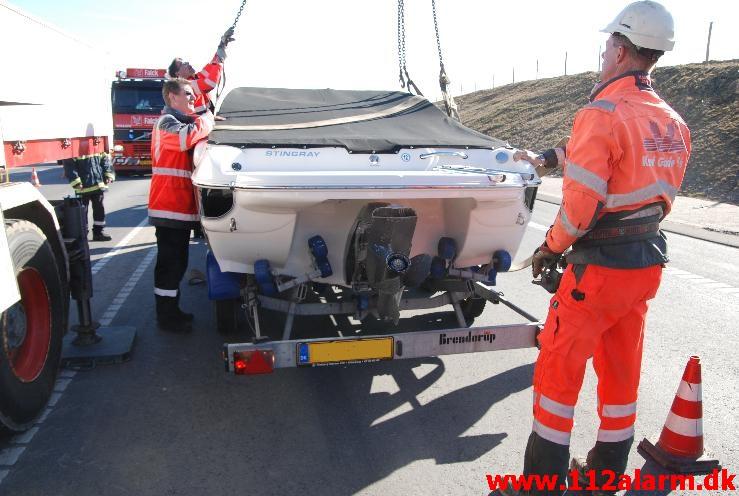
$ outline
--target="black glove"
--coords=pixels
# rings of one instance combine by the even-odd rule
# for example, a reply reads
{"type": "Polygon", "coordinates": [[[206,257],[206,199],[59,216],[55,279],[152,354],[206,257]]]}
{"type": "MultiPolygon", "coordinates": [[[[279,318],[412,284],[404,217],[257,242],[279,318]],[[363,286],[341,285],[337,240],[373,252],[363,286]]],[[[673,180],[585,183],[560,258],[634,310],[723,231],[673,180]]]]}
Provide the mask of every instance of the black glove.
{"type": "Polygon", "coordinates": [[[221,36],[220,46],[225,48],[231,41],[234,41],[233,35],[234,33],[234,29],[233,27],[229,27],[224,33],[222,37],[221,36]]]}
{"type": "Polygon", "coordinates": [[[534,278],[538,277],[542,272],[545,267],[553,264],[560,258],[561,254],[554,252],[547,246],[545,241],[541,246],[536,249],[532,258],[532,273],[534,278]]]}

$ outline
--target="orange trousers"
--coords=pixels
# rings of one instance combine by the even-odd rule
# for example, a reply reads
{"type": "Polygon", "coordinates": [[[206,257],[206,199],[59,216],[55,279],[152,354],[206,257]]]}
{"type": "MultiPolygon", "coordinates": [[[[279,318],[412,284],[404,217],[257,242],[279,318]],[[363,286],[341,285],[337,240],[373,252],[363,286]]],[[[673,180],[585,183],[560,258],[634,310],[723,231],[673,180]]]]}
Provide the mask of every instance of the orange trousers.
{"type": "Polygon", "coordinates": [[[598,414],[600,418],[598,441],[619,442],[633,437],[642,355],[644,327],[649,300],[654,297],[661,281],[662,266],[655,266],[639,269],[615,269],[595,265],[581,266],[569,265],[563,275],[559,289],[552,298],[543,332],[539,335],[540,353],[536,363],[533,384],[534,389],[533,430],[543,438],[561,445],[569,445],[575,407],[584,376],[587,360],[592,357],[594,368],[598,378],[598,414]]]}

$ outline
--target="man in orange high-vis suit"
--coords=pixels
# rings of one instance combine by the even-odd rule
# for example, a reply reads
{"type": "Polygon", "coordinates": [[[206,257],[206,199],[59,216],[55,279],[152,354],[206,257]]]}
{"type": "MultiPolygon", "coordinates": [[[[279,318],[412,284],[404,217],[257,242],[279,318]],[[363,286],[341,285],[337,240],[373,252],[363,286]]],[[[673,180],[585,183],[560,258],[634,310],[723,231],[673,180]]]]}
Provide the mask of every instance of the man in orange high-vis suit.
{"type": "Polygon", "coordinates": [[[194,103],[195,113],[201,114],[208,110],[212,111],[214,110],[208,93],[215,89],[220,82],[223,72],[223,63],[226,57],[226,48],[229,43],[234,40],[233,36],[234,30],[232,26],[223,35],[217,48],[216,52],[211,61],[201,71],[196,72],[190,63],[178,57],[173,60],[168,68],[168,75],[172,78],[178,77],[186,79],[192,82],[192,87],[196,95],[196,98],[194,103]]]}
{"type": "Polygon", "coordinates": [[[191,179],[193,164],[191,151],[199,141],[206,139],[214,125],[213,115],[208,111],[201,115],[194,114],[195,93],[191,82],[178,78],[165,81],[162,91],[166,105],[153,130],[151,143],[152,149],[152,172],[148,208],[149,221],[155,228],[158,249],[154,277],[157,322],[161,329],[177,332],[189,331],[193,315],[182,311],[179,307],[179,283],[187,270],[190,230],[200,223],[194,188],[191,179]]]}
{"type": "MultiPolygon", "coordinates": [[[[562,484],[566,479],[575,406],[583,380],[587,360],[592,357],[598,381],[598,413],[600,420],[597,440],[585,463],[573,460],[573,469],[595,471],[597,485],[603,485],[605,470],[623,475],[633,440],[642,353],[644,325],[649,300],[655,296],[660,283],[663,264],[668,262],[666,240],[658,225],[669,212],[681,184],[690,153],[690,133],[683,119],[653,91],[649,75],[660,55],[674,47],[672,16],[663,6],[650,0],[631,3],[602,31],[610,33],[604,53],[601,80],[590,95],[590,102],[576,114],[570,140],[563,150],[549,150],[537,158],[528,152],[518,154],[534,164],[557,165],[559,158],[565,158],[562,203],[554,223],[532,260],[534,278],[571,246],[572,250],[566,257],[568,264],[559,286],[550,303],[548,315],[539,340],[541,350],[534,371],[533,425],[524,456],[524,475],[556,474],[562,484]]],[[[562,494],[562,490],[534,491],[525,494],[562,494]]],[[[586,494],[616,494],[608,491],[590,491],[586,494]]]]}

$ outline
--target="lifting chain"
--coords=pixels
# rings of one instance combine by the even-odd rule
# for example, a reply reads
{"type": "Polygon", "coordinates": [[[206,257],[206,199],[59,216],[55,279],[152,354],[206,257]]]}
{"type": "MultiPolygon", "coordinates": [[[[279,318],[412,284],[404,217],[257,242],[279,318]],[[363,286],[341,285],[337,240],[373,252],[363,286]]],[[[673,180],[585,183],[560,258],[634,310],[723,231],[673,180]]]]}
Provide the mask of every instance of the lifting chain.
{"type": "Polygon", "coordinates": [[[407,69],[406,60],[405,29],[404,0],[398,0],[397,19],[398,58],[399,62],[399,80],[402,88],[407,88],[410,93],[412,89],[418,95],[424,96],[410,77],[407,69]]]}
{"type": "Polygon", "coordinates": [[[240,16],[241,16],[246,4],[246,0],[242,0],[242,2],[236,16],[232,25],[231,26],[232,29],[235,29],[237,23],[238,23],[240,16]]]}
{"type": "MultiPolygon", "coordinates": [[[[225,86],[226,82],[225,64],[224,62],[224,67],[222,77],[218,88],[216,88],[216,101],[220,100],[220,97],[225,86]]],[[[230,28],[234,30],[241,16],[246,5],[246,0],[242,0],[241,4],[236,15],[234,20],[230,28]]]]}
{"type": "Polygon", "coordinates": [[[458,121],[460,120],[457,106],[448,88],[451,82],[451,81],[446,73],[443,61],[443,57],[441,48],[438,24],[435,0],[431,0],[434,26],[440,67],[439,80],[440,88],[442,93],[447,114],[458,121]]]}

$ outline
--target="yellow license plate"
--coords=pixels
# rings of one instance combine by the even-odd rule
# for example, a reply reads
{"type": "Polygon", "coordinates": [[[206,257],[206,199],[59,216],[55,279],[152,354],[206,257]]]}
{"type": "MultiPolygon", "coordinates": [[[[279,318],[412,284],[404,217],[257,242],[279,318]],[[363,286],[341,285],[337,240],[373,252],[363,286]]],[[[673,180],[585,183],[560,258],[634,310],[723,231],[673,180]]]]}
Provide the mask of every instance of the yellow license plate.
{"type": "Polygon", "coordinates": [[[297,344],[297,358],[299,366],[308,366],[368,362],[373,362],[381,360],[388,360],[393,358],[393,337],[375,338],[317,342],[297,344]]]}

